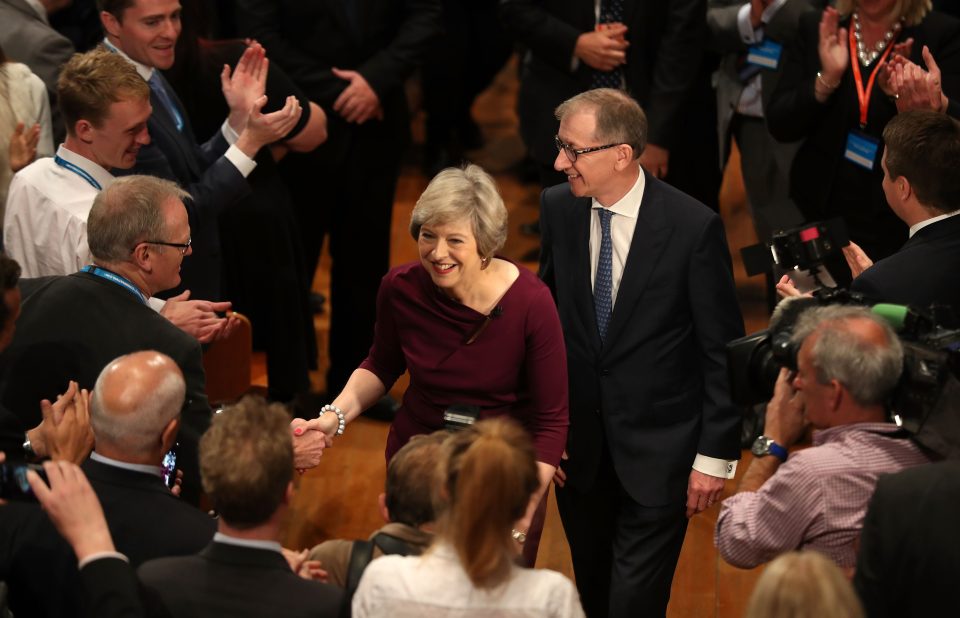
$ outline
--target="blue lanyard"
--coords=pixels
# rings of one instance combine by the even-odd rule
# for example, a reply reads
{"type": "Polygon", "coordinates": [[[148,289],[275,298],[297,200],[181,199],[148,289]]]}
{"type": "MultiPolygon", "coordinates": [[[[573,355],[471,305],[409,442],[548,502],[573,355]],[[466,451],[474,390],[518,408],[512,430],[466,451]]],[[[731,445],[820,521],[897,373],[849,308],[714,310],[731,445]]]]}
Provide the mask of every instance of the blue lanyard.
{"type": "Polygon", "coordinates": [[[75,164],[64,159],[58,155],[53,158],[56,164],[78,175],[91,185],[93,187],[98,190],[102,190],[102,186],[87,172],[75,164]]]}
{"type": "Polygon", "coordinates": [[[146,304],[147,302],[145,297],[140,290],[133,285],[130,281],[123,277],[112,272],[93,265],[86,265],[80,271],[105,279],[123,287],[136,296],[141,303],[146,304]]]}

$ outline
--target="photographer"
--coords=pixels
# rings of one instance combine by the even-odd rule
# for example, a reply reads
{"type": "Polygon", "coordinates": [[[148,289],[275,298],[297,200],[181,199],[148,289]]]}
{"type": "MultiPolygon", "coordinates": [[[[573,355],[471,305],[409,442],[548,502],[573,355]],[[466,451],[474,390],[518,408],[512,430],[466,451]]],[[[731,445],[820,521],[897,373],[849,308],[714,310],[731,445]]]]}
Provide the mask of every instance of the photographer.
{"type": "Polygon", "coordinates": [[[724,559],[737,567],[752,568],[792,549],[817,549],[843,568],[852,568],[856,561],[856,545],[866,509],[878,476],[930,461],[928,457],[895,425],[886,421],[885,401],[895,387],[902,370],[902,344],[888,324],[865,308],[834,305],[809,309],[800,316],[792,338],[793,349],[798,349],[796,374],[782,369],[766,413],[766,435],[759,437],[753,447],[754,458],[742,480],[737,494],[722,503],[714,540],[724,559]],[[815,429],[812,447],[788,456],[787,449],[799,441],[809,424],[815,429]]]}

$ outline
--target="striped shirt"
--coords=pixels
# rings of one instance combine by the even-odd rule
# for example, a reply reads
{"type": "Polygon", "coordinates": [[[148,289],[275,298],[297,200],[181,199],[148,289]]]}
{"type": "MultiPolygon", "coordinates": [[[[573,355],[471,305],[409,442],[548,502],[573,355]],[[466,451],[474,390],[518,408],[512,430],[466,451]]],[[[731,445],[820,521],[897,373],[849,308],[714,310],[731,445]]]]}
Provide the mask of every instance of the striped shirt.
{"type": "Polygon", "coordinates": [[[908,467],[929,462],[929,458],[895,425],[888,423],[853,423],[814,432],[813,447],[794,453],[758,491],[738,493],[723,502],[715,533],[715,543],[724,559],[736,567],[751,568],[771,560],[781,553],[796,549],[815,549],[833,560],[841,567],[853,567],[856,562],[856,544],[868,503],[879,475],[897,472],[908,467]]]}

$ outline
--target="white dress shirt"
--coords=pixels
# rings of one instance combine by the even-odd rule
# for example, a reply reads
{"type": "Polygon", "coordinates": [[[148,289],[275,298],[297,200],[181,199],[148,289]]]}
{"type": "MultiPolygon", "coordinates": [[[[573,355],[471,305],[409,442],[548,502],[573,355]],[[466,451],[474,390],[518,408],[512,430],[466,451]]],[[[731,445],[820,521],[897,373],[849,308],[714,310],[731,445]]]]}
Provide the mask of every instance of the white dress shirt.
{"type": "MultiPolygon", "coordinates": [[[[751,21],[751,6],[749,2],[743,5],[738,12],[737,19],[738,29],[742,40],[745,44],[750,45],[761,43],[764,39],[764,31],[763,26],[768,23],[784,4],[787,0],[773,0],[763,11],[761,17],[761,26],[754,30],[751,21]]],[[[737,112],[744,115],[760,118],[764,116],[763,111],[761,89],[761,77],[757,73],[743,87],[737,107],[737,112]]]]}
{"type": "MultiPolygon", "coordinates": [[[[645,177],[641,170],[631,189],[618,201],[606,208],[614,213],[610,221],[612,246],[612,294],[613,312],[616,313],[616,300],[625,265],[632,243],[645,186],[645,177]]],[[[730,461],[697,454],[693,463],[693,469],[708,475],[723,478],[734,478],[738,461],[730,461]]],[[[604,206],[594,198],[592,202],[592,209],[590,223],[589,248],[591,264],[591,287],[595,283],[596,273],[598,267],[601,238],[601,228],[599,212],[595,212],[604,206]]]]}

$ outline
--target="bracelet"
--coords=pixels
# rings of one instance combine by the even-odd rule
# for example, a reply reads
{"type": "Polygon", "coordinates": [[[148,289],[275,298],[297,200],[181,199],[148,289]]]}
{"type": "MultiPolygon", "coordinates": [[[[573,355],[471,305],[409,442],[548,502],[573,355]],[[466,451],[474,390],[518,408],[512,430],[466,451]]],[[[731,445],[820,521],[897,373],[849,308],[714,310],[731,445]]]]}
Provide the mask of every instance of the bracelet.
{"type": "Polygon", "coordinates": [[[511,532],[511,537],[517,542],[521,545],[525,543],[527,537],[527,533],[514,529],[511,532]]]}
{"type": "Polygon", "coordinates": [[[319,413],[318,418],[322,416],[326,412],[334,412],[338,418],[338,427],[335,435],[339,437],[343,435],[345,427],[345,418],[344,414],[340,408],[331,404],[326,404],[321,409],[319,413]]]}
{"type": "Polygon", "coordinates": [[[817,74],[817,80],[826,88],[831,91],[835,90],[840,84],[839,82],[832,85],[827,83],[823,78],[822,73],[818,71],[817,74]]]}

